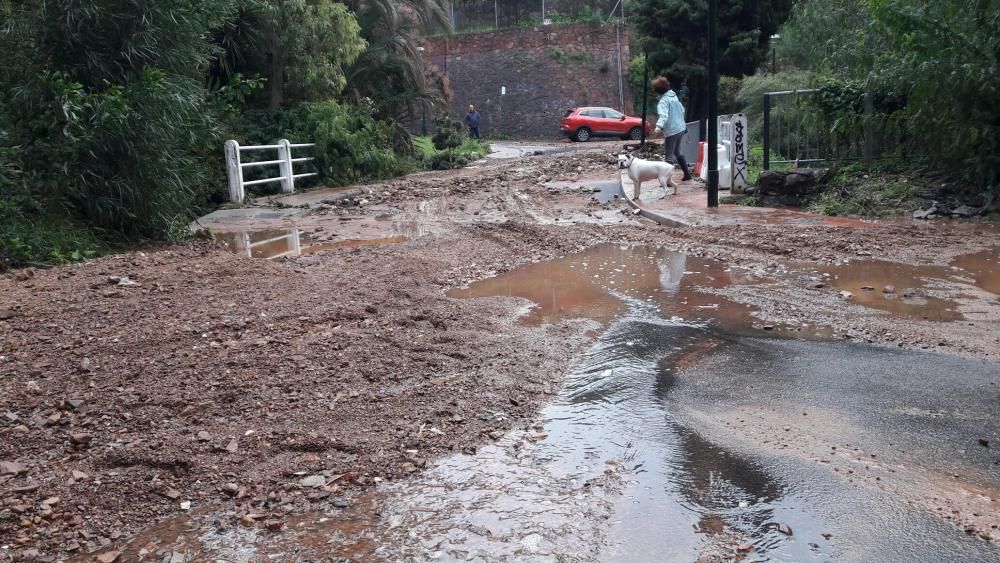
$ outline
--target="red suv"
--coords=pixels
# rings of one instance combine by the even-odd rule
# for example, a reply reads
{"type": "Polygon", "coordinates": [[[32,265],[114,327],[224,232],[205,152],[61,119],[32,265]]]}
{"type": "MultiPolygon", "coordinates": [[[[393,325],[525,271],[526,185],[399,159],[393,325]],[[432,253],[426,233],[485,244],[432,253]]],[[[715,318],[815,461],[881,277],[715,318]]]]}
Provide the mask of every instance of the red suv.
{"type": "MultiPolygon", "coordinates": [[[[567,110],[561,121],[561,131],[572,140],[584,142],[593,137],[619,137],[623,139],[637,140],[641,138],[643,123],[640,118],[625,115],[613,109],[604,107],[585,107],[567,110]]],[[[645,124],[646,134],[650,134],[652,130],[652,125],[645,124]]]]}

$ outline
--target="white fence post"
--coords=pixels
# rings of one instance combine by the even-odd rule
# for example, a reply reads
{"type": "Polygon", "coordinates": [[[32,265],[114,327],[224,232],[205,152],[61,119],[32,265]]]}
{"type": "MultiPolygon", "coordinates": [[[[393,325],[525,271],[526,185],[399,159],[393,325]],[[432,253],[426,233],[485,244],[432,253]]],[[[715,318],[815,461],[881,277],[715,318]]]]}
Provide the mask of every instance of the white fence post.
{"type": "Polygon", "coordinates": [[[279,146],[278,151],[279,168],[281,176],[281,186],[284,193],[294,193],[294,179],[291,155],[291,143],[286,139],[281,139],[278,143],[279,146]]]}
{"type": "Polygon", "coordinates": [[[230,201],[237,203],[242,203],[246,196],[245,189],[249,186],[279,182],[283,193],[294,193],[295,183],[296,178],[318,177],[318,172],[294,174],[294,163],[299,163],[313,161],[315,157],[306,157],[292,158],[291,149],[316,147],[313,143],[292,144],[286,139],[281,139],[276,145],[260,145],[240,146],[236,140],[228,140],[225,144],[225,152],[227,173],[229,185],[230,201]],[[265,177],[248,181],[244,180],[243,168],[257,168],[270,167],[278,164],[280,175],[273,177],[265,177]],[[241,153],[245,151],[277,151],[277,160],[253,160],[243,163],[241,153]]]}
{"type": "Polygon", "coordinates": [[[230,201],[236,203],[242,203],[245,197],[243,185],[243,180],[242,167],[240,161],[240,156],[239,143],[234,140],[228,140],[225,144],[225,155],[230,201]]]}

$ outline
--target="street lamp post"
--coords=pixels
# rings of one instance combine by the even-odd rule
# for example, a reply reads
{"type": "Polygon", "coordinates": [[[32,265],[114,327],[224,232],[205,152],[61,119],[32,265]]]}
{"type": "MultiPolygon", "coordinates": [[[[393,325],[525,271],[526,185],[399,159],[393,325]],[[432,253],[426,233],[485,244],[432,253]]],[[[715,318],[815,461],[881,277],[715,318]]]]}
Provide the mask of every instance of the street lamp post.
{"type": "Polygon", "coordinates": [[[708,148],[708,172],[707,176],[708,184],[707,205],[711,208],[719,207],[718,132],[718,71],[717,32],[718,0],[708,0],[708,148]]]}

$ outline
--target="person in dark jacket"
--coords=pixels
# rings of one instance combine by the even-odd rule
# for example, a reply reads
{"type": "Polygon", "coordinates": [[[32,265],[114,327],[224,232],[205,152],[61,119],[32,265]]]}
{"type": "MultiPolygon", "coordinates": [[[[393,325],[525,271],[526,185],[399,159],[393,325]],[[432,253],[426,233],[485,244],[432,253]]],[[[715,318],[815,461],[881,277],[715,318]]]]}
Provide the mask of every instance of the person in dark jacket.
{"type": "Polygon", "coordinates": [[[475,110],[474,105],[470,105],[469,110],[465,118],[465,123],[469,129],[469,133],[470,137],[478,140],[480,137],[479,129],[480,125],[481,117],[479,112],[475,110]]]}
{"type": "Polygon", "coordinates": [[[659,117],[654,134],[664,134],[664,160],[679,167],[683,173],[682,181],[687,181],[692,179],[686,160],[680,150],[680,142],[686,133],[685,110],[677,96],[671,89],[669,80],[662,76],[653,81],[653,89],[655,93],[661,96],[658,105],[657,113],[659,117]]]}

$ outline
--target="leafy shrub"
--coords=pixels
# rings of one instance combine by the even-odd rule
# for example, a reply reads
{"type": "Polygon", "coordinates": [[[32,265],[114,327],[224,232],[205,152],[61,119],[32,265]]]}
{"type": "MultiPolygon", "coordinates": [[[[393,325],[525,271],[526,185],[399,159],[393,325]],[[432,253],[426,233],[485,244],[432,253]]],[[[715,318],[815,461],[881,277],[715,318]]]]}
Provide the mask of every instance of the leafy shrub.
{"type": "Polygon", "coordinates": [[[735,100],[738,110],[746,114],[748,119],[749,138],[752,143],[760,143],[763,126],[763,94],[769,92],[802,89],[807,88],[814,83],[815,75],[809,72],[798,70],[788,70],[777,73],[749,76],[741,79],[735,100]]]}
{"type": "Polygon", "coordinates": [[[452,119],[446,115],[435,119],[435,123],[437,130],[432,139],[432,141],[436,149],[441,150],[453,149],[461,146],[464,141],[463,126],[460,122],[452,119]]]}
{"type": "Polygon", "coordinates": [[[461,168],[468,165],[469,161],[464,155],[459,154],[453,150],[445,150],[434,155],[429,159],[428,164],[429,168],[436,170],[445,170],[461,168]]]}
{"type": "Polygon", "coordinates": [[[719,79],[719,98],[718,103],[719,113],[723,115],[733,114],[741,111],[739,102],[737,100],[743,79],[730,76],[721,76],[719,79]]]}

